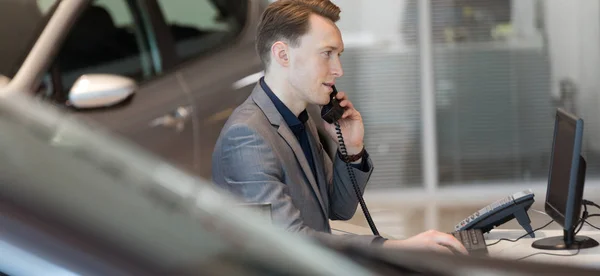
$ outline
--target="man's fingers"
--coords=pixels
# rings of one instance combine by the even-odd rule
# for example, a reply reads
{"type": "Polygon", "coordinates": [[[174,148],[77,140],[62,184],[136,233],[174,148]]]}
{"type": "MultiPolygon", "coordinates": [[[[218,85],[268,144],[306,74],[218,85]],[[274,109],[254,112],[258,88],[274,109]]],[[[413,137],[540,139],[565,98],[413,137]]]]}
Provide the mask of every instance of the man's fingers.
{"type": "Polygon", "coordinates": [[[354,113],[356,111],[352,109],[346,109],[343,114],[342,117],[343,118],[351,117],[354,113]]]}
{"type": "Polygon", "coordinates": [[[436,240],[436,242],[447,247],[451,247],[456,251],[461,253],[467,255],[469,254],[465,247],[463,246],[461,242],[451,235],[445,233],[441,235],[436,240]]]}
{"type": "Polygon", "coordinates": [[[433,244],[430,248],[434,251],[447,254],[454,254],[452,250],[442,245],[437,244],[433,244]]]}
{"type": "Polygon", "coordinates": [[[341,106],[347,109],[353,109],[354,107],[351,101],[350,101],[346,99],[340,102],[340,106],[341,106]]]}

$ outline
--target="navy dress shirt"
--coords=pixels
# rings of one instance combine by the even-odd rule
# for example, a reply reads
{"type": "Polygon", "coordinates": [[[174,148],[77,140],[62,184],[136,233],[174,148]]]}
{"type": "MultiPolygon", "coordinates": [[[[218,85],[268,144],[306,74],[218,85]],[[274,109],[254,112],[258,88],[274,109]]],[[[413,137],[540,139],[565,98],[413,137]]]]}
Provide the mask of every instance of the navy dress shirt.
{"type": "Polygon", "coordinates": [[[301,112],[297,118],[293,113],[273,92],[268,86],[264,80],[264,77],[260,79],[260,84],[263,89],[274,104],[276,108],[281,115],[288,126],[294,134],[300,144],[305,156],[308,161],[314,176],[317,177],[314,161],[308,138],[308,135],[305,126],[305,124],[308,119],[308,114],[306,110],[301,112]]]}

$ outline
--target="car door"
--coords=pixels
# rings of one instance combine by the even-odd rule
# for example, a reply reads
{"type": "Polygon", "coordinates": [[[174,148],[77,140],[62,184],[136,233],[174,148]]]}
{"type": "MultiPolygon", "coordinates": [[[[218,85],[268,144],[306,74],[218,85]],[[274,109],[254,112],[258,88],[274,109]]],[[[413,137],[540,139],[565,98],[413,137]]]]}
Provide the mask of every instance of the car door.
{"type": "Polygon", "coordinates": [[[103,126],[189,172],[193,172],[195,158],[192,110],[192,101],[183,91],[178,73],[165,74],[162,70],[164,59],[157,45],[152,24],[144,14],[144,5],[137,5],[144,2],[123,0],[95,0],[83,11],[69,32],[47,77],[48,88],[40,96],[49,99],[60,106],[67,107],[78,116],[103,126]],[[134,84],[131,95],[119,102],[107,105],[101,101],[108,99],[98,96],[103,94],[110,96],[122,90],[117,83],[129,81],[134,84]],[[85,105],[81,104],[82,99],[86,100],[85,105]]]}
{"type": "Polygon", "coordinates": [[[263,7],[261,1],[232,1],[210,0],[184,1],[155,0],[158,4],[171,39],[177,62],[176,68],[181,74],[183,83],[193,99],[198,128],[196,143],[198,151],[198,161],[197,174],[207,179],[211,179],[211,157],[217,139],[224,124],[233,110],[249,96],[255,84],[262,75],[262,71],[260,61],[254,50],[254,35],[258,20],[263,7]]]}

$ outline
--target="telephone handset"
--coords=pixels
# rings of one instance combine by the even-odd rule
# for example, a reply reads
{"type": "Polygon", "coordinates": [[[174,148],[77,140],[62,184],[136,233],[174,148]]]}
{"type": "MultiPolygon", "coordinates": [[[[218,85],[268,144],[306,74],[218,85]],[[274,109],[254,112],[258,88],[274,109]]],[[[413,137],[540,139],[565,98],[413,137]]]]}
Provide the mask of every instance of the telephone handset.
{"type": "Polygon", "coordinates": [[[338,121],[342,116],[344,112],[344,108],[339,105],[339,102],[336,96],[338,92],[335,86],[336,85],[332,85],[333,91],[330,95],[330,102],[322,108],[321,113],[322,118],[328,123],[331,124],[338,121]]]}
{"type": "MultiPolygon", "coordinates": [[[[342,134],[340,125],[339,125],[338,121],[342,116],[344,112],[344,108],[340,106],[339,101],[336,97],[338,92],[335,86],[336,85],[332,85],[333,91],[330,95],[330,102],[322,108],[321,113],[322,119],[326,121],[327,123],[335,125],[338,138],[338,141],[341,154],[346,158],[348,156],[346,148],[342,134]]],[[[351,167],[350,163],[346,163],[346,167],[349,175],[351,179],[355,192],[360,204],[366,219],[374,235],[379,236],[379,233],[371,217],[359,187],[358,186],[354,172],[351,167]]]]}
{"type": "Polygon", "coordinates": [[[530,225],[531,221],[526,211],[530,208],[534,201],[534,193],[530,190],[525,190],[499,200],[479,210],[455,225],[455,231],[474,229],[481,229],[483,233],[491,231],[495,227],[503,224],[515,218],[533,239],[535,236],[530,225]]]}

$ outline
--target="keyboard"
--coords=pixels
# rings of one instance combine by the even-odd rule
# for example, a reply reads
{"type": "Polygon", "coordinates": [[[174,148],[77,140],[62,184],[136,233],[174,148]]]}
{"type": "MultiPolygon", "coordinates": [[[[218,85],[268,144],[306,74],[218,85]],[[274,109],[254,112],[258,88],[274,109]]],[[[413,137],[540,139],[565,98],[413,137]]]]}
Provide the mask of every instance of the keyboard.
{"type": "Polygon", "coordinates": [[[488,255],[488,251],[483,234],[482,229],[470,229],[468,230],[460,230],[455,232],[451,232],[451,234],[462,243],[470,254],[476,256],[483,256],[488,255]]]}

